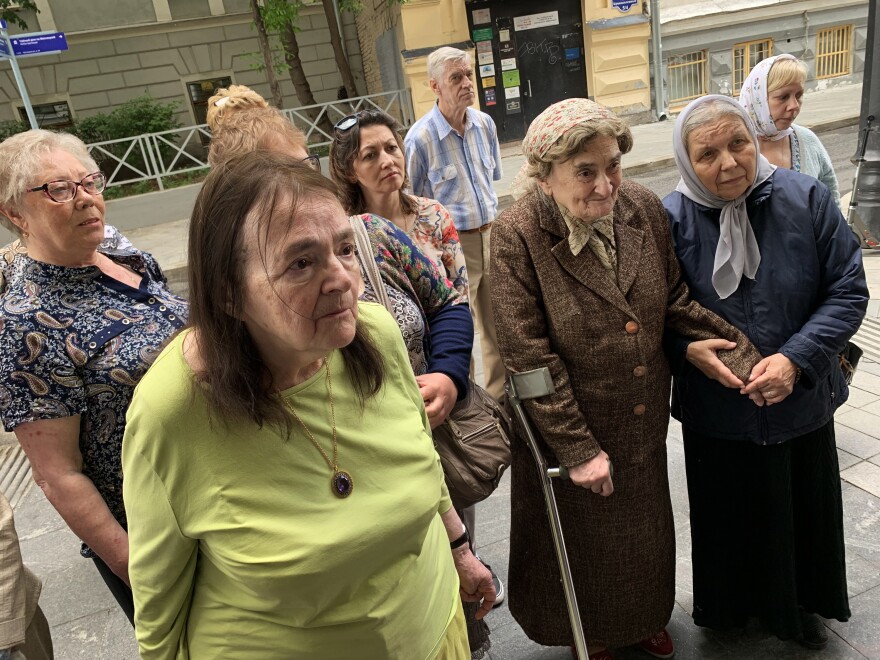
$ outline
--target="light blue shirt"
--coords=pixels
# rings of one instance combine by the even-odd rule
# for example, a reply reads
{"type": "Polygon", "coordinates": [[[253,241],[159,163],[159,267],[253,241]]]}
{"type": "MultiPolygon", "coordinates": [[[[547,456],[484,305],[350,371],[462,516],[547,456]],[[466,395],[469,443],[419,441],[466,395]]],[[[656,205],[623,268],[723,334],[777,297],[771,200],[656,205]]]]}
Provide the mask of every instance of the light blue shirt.
{"type": "Polygon", "coordinates": [[[415,195],[437,200],[446,207],[459,231],[474,230],[493,221],[497,214],[497,196],[491,183],[502,177],[500,149],[495,124],[490,116],[472,108],[467,109],[463,136],[457,133],[446,120],[435,103],[434,108],[411,127],[405,139],[407,170],[415,195]]]}

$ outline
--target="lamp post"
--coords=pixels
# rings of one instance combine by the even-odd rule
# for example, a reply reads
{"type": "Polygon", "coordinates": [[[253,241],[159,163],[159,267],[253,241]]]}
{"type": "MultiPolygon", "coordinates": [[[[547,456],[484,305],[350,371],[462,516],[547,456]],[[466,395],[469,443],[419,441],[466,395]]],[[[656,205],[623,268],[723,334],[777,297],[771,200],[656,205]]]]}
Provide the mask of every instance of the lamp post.
{"type": "Polygon", "coordinates": [[[880,62],[876,61],[880,54],[880,13],[877,8],[877,2],[869,2],[868,27],[859,132],[859,139],[856,153],[852,159],[857,168],[848,219],[863,240],[863,246],[877,247],[880,236],[880,135],[877,117],[880,117],[880,62]]]}

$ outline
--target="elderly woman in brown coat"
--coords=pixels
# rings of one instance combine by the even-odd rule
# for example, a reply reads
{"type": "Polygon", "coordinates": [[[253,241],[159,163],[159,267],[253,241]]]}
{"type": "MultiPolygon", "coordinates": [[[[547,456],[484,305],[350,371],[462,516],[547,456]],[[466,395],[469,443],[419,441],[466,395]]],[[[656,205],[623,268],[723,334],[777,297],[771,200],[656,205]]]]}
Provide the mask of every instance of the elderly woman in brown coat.
{"type": "MultiPolygon", "coordinates": [[[[501,357],[511,373],[548,366],[555,385],[555,394],[527,403],[527,411],[552,456],[569,470],[572,480],[555,485],[591,659],[612,659],[610,648],[636,644],[655,657],[667,658],[675,652],[666,628],[673,608],[675,545],[665,446],[669,415],[670,371],[661,341],[666,327],[692,339],[687,358],[711,377],[732,388],[741,384],[760,357],[740,331],[690,300],[682,281],[663,206],[654,194],[636,183],[622,180],[621,158],[633,146],[630,129],[607,109],[587,99],[567,99],[548,108],[532,123],[523,143],[531,189],[493,224],[493,298],[501,357]]],[[[509,607],[529,638],[544,645],[567,645],[572,639],[541,490],[530,454],[522,443],[514,443],[509,607]]]]}

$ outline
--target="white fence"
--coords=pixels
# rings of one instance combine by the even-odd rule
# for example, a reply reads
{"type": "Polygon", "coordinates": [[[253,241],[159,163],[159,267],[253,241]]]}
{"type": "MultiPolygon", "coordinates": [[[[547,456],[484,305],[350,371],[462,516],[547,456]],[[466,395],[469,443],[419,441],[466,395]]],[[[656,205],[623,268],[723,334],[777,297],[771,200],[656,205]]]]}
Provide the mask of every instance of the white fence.
{"type": "MultiPolygon", "coordinates": [[[[89,144],[88,149],[107,177],[108,186],[155,180],[160,190],[164,189],[163,177],[199,170],[208,167],[207,152],[211,137],[209,127],[201,125],[89,144]]],[[[415,122],[409,90],[402,89],[393,91],[291,109],[282,110],[283,114],[306,134],[310,148],[315,149],[328,146],[334,137],[325,129],[346,116],[364,110],[381,110],[396,118],[403,128],[408,128],[415,122]]]]}

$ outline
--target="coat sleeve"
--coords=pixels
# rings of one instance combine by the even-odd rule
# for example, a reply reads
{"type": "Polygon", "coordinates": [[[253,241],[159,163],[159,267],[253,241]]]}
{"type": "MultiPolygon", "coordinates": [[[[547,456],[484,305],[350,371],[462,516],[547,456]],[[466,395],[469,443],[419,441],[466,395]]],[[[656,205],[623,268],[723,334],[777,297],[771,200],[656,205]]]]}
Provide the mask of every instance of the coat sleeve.
{"type": "Polygon", "coordinates": [[[596,456],[602,448],[591,431],[574,395],[566,365],[551,346],[541,287],[528,245],[512,223],[501,220],[494,223],[491,243],[492,277],[491,295],[500,355],[507,369],[514,374],[548,366],[556,389],[555,394],[523,402],[532,422],[561,464],[568,467],[578,465],[596,456]]]}
{"type": "Polygon", "coordinates": [[[167,491],[154,467],[141,451],[141,444],[155,440],[156,435],[164,432],[143,415],[131,415],[131,409],[123,444],[122,461],[124,474],[123,491],[127,515],[130,546],[129,572],[135,607],[135,628],[141,658],[145,660],[183,660],[189,657],[186,642],[186,628],[191,602],[198,551],[198,541],[185,536],[181,530],[167,491]]]}
{"type": "Polygon", "coordinates": [[[842,351],[861,323],[866,313],[869,296],[859,243],[834,202],[830,191],[819,186],[815,188],[816,200],[813,205],[815,209],[812,219],[820,273],[816,307],[804,325],[778,351],[786,356],[802,369],[808,384],[826,377],[836,362],[833,358],[842,351]]]}
{"type": "Polygon", "coordinates": [[[680,374],[686,366],[686,350],[691,341],[718,338],[723,338],[736,343],[736,348],[730,351],[719,351],[718,357],[741,381],[747,382],[751,369],[763,358],[745,334],[713,312],[705,308],[691,298],[689,289],[683,278],[681,268],[674,247],[667,214],[660,201],[656,198],[656,205],[652,202],[646,211],[652,214],[651,226],[655,234],[656,242],[666,263],[666,273],[668,292],[667,312],[665,321],[664,344],[673,374],[680,374]]]}

